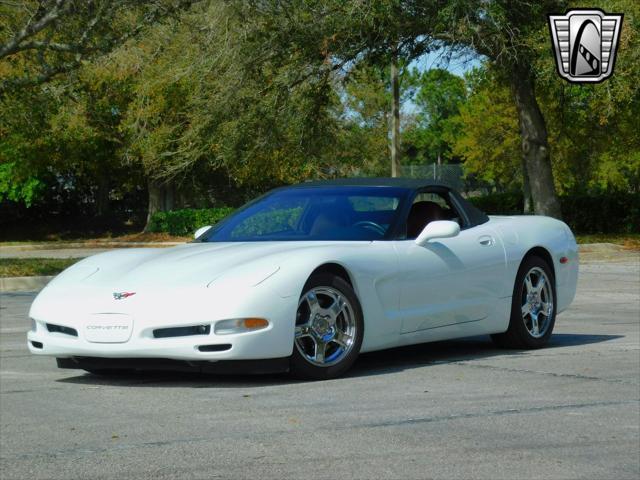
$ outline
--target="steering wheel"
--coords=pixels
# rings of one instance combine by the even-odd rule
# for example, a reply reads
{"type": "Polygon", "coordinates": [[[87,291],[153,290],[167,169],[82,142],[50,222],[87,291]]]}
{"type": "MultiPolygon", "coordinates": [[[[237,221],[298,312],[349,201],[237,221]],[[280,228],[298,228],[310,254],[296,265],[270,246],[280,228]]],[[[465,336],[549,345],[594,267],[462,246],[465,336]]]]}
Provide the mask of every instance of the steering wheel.
{"type": "Polygon", "coordinates": [[[357,227],[361,227],[370,229],[375,231],[381,235],[384,236],[386,232],[385,228],[378,224],[372,221],[366,220],[361,221],[357,222],[352,226],[357,227]]]}

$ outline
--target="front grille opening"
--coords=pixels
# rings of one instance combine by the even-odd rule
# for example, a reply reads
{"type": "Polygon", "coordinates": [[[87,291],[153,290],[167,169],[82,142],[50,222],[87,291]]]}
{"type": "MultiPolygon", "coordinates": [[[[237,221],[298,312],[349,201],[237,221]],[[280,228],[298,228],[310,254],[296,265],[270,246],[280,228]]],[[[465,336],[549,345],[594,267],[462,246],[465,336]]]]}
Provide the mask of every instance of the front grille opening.
{"type": "Polygon", "coordinates": [[[198,350],[202,352],[214,352],[225,351],[231,349],[232,345],[230,344],[212,344],[208,345],[204,345],[198,346],[198,350]]]}
{"type": "Polygon", "coordinates": [[[40,342],[35,341],[31,341],[31,343],[34,348],[41,349],[43,348],[43,344],[40,342]]]}
{"type": "Polygon", "coordinates": [[[177,327],[157,329],[153,330],[153,334],[154,338],[160,338],[179,337],[186,336],[205,335],[209,335],[211,330],[211,325],[195,325],[193,326],[181,327],[177,327]]]}
{"type": "Polygon", "coordinates": [[[51,324],[47,323],[46,325],[48,332],[52,332],[50,333],[56,332],[68,335],[77,337],[79,335],[78,334],[77,330],[72,328],[59,325],[51,324]]]}

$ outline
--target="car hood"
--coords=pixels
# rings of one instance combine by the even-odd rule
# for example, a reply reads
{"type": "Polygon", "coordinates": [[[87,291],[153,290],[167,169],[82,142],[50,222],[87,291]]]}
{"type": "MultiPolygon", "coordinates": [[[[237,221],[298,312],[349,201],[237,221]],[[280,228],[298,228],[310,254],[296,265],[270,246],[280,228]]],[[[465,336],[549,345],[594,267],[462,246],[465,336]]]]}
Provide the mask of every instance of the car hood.
{"type": "Polygon", "coordinates": [[[49,285],[53,288],[74,285],[109,287],[119,291],[141,288],[174,288],[182,286],[199,286],[206,287],[223,282],[239,282],[248,287],[261,282],[278,271],[282,265],[291,260],[292,253],[320,247],[328,247],[327,242],[234,242],[232,243],[191,243],[169,248],[121,249],[89,257],[64,271],[49,285]]]}
{"type": "MultiPolygon", "coordinates": [[[[121,249],[92,256],[73,266],[58,276],[52,283],[52,287],[72,283],[81,283],[86,286],[110,286],[121,289],[201,285],[205,287],[224,274],[239,266],[246,265],[263,258],[270,253],[275,253],[273,245],[252,245],[237,243],[214,244],[192,243],[170,248],[121,249]]],[[[275,269],[279,265],[271,265],[275,269]]]]}

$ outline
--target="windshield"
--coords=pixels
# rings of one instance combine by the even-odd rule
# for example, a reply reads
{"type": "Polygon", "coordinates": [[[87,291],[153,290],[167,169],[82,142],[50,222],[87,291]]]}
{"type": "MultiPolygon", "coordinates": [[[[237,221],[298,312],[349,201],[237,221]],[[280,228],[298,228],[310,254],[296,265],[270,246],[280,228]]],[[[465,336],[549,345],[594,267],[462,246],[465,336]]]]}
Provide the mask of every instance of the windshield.
{"type": "Polygon", "coordinates": [[[362,241],[383,239],[390,229],[395,223],[401,202],[408,193],[407,189],[388,187],[298,187],[273,192],[246,206],[207,232],[200,240],[207,242],[287,241],[330,240],[362,241]]]}

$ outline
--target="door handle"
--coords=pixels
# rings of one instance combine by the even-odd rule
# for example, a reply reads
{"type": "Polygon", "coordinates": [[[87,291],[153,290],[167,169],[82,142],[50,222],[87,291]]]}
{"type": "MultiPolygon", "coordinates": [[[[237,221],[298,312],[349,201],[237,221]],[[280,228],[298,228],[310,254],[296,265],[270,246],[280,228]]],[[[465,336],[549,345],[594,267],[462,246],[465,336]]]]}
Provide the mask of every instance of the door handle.
{"type": "Polygon", "coordinates": [[[490,246],[494,244],[494,238],[490,236],[482,236],[478,238],[478,243],[483,246],[490,246]]]}

